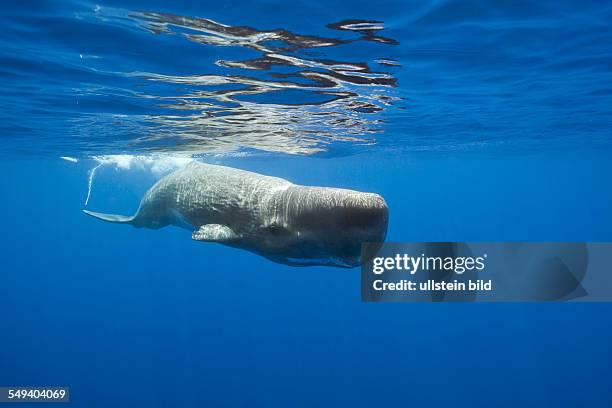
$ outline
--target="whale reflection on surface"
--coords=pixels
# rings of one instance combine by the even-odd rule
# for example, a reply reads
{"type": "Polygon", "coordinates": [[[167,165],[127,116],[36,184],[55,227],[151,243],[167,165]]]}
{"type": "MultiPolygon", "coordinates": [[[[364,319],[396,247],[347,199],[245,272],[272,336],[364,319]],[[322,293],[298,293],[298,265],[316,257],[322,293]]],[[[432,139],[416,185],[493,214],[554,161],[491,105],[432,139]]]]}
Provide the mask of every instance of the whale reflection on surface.
{"type": "MultiPolygon", "coordinates": [[[[119,115],[101,114],[75,118],[75,126],[98,134],[122,131],[129,134],[120,144],[100,144],[103,150],[131,149],[157,151],[175,151],[195,153],[225,153],[249,149],[296,154],[310,154],[333,149],[334,143],[374,144],[383,127],[382,112],[397,99],[394,89],[398,82],[391,72],[400,65],[395,61],[376,54],[366,63],[331,59],[329,54],[339,46],[358,47],[371,42],[374,50],[396,44],[395,40],[378,35],[384,24],[375,21],[349,20],[327,25],[329,32],[341,34],[343,38],[328,38],[296,34],[283,29],[263,31],[248,27],[226,25],[209,19],[148,12],[127,12],[121,17],[122,25],[127,21],[165,40],[164,46],[185,46],[184,42],[195,43],[198,51],[204,54],[201,70],[186,75],[143,71],[115,72],[110,73],[128,81],[134,96],[148,102],[151,113],[119,115]],[[239,54],[249,56],[244,59],[223,58],[239,54]],[[113,123],[113,131],[108,128],[109,122],[113,123]]],[[[112,20],[111,16],[103,16],[104,8],[93,18],[112,20]]]]}

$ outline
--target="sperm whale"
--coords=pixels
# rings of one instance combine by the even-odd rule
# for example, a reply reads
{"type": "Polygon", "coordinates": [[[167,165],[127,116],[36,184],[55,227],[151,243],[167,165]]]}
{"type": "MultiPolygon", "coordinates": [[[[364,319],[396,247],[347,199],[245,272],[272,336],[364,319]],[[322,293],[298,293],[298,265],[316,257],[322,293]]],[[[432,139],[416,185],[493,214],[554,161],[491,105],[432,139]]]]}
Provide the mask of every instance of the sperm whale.
{"type": "Polygon", "coordinates": [[[361,245],[366,242],[383,242],[386,236],[388,221],[388,207],[381,195],[338,188],[306,186],[296,185],[284,179],[228,167],[206,164],[195,161],[161,179],[146,192],[135,215],[131,216],[107,214],[84,210],[86,214],[105,221],[155,229],[173,225],[192,230],[192,240],[207,242],[215,242],[253,252],[276,262],[294,266],[323,265],[346,267],[358,266],[361,262],[361,245]]]}

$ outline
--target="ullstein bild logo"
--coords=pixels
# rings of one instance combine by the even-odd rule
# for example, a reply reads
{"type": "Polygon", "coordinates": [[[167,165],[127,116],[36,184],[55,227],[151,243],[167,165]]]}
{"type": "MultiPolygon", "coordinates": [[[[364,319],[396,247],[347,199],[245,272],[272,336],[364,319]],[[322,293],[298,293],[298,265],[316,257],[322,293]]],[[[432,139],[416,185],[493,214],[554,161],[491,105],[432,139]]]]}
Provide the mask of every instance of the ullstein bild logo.
{"type": "Polygon", "coordinates": [[[612,278],[608,272],[612,259],[612,243],[520,243],[434,242],[430,243],[375,243],[365,244],[362,249],[361,290],[362,300],[367,302],[452,301],[458,302],[489,301],[612,301],[612,278]]]}

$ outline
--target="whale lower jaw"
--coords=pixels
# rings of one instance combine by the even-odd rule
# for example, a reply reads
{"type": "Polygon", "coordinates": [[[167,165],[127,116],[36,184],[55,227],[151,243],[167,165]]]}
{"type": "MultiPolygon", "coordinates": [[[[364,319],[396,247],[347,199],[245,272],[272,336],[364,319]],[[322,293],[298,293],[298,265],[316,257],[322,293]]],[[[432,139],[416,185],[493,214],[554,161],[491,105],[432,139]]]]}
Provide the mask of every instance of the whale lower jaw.
{"type": "Polygon", "coordinates": [[[267,258],[275,262],[291,266],[300,266],[304,267],[313,266],[332,266],[346,268],[352,268],[360,266],[360,262],[358,260],[354,261],[349,261],[344,259],[338,258],[282,258],[263,255],[267,258]]]}

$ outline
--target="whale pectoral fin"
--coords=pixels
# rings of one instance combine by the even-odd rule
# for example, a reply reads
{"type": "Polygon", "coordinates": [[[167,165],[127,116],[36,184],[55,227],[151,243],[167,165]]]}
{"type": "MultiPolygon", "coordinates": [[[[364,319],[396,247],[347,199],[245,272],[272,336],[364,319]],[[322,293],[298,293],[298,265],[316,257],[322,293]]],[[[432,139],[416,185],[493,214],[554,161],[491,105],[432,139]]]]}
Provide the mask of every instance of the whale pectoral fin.
{"type": "Polygon", "coordinates": [[[192,239],[198,241],[221,242],[229,242],[237,240],[239,237],[233,230],[228,227],[224,225],[218,224],[207,224],[202,226],[196,231],[192,232],[192,239]]]}

